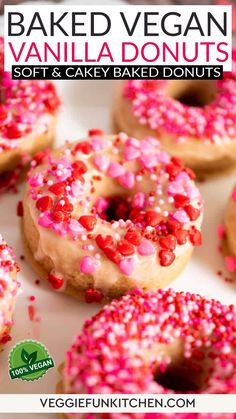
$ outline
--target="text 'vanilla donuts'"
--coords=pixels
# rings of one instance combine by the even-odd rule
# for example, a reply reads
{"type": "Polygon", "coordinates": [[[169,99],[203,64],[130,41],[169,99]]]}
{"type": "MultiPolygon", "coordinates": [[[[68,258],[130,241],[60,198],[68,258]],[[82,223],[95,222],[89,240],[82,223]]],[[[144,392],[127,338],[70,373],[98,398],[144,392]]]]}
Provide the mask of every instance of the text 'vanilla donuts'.
{"type": "MultiPolygon", "coordinates": [[[[62,380],[58,387],[59,392],[78,394],[170,394],[181,393],[228,394],[236,392],[236,314],[233,306],[226,306],[215,300],[208,300],[196,294],[170,291],[144,292],[136,290],[106,306],[90,320],[86,321],[82,332],[76,337],[67,353],[65,363],[62,370],[62,380]]],[[[154,413],[150,416],[158,419],[167,418],[174,419],[178,417],[182,419],[234,419],[236,414],[218,414],[194,413],[168,414],[154,413]]],[[[124,414],[116,412],[105,414],[110,418],[122,418],[124,414]]],[[[151,413],[139,413],[138,417],[148,419],[151,413]]],[[[125,412],[125,417],[130,418],[136,417],[135,413],[125,412]]],[[[87,414],[73,414],[74,418],[87,417],[87,414]]],[[[95,413],[90,418],[97,417],[95,413]]],[[[73,417],[65,414],[66,418],[73,417]]]]}
{"type": "Polygon", "coordinates": [[[0,348],[4,344],[10,340],[9,332],[13,323],[13,314],[15,306],[17,296],[19,292],[19,283],[17,280],[17,273],[19,269],[15,261],[15,257],[13,251],[7,244],[0,234],[0,348]]]}
{"type": "Polygon", "coordinates": [[[194,173],[184,166],[180,159],[170,156],[162,150],[159,141],[151,137],[147,137],[140,141],[123,134],[115,136],[105,136],[100,130],[91,130],[89,138],[81,142],[66,145],[53,152],[40,153],[32,163],[32,167],[27,179],[28,186],[24,198],[23,231],[28,256],[39,274],[48,279],[53,287],[73,294],[84,293],[87,301],[100,300],[105,296],[111,297],[120,295],[135,286],[145,289],[155,289],[163,287],[179,274],[187,262],[194,247],[201,244],[202,199],[194,181],[194,173]]]}
{"type": "Polygon", "coordinates": [[[54,138],[55,119],[60,102],[54,86],[50,81],[43,80],[39,81],[35,80],[12,80],[10,73],[4,71],[4,47],[3,38],[0,36],[0,75],[1,79],[0,88],[0,191],[11,187],[19,180],[23,167],[29,162],[30,156],[42,149],[51,145],[54,138]]]}
{"type": "Polygon", "coordinates": [[[122,82],[117,82],[117,93],[114,101],[113,122],[115,131],[125,131],[129,135],[141,139],[146,135],[151,135],[159,139],[166,150],[172,154],[182,158],[187,165],[198,172],[208,172],[226,168],[236,162],[236,53],[234,49],[233,54],[233,69],[231,73],[224,73],[223,80],[133,80],[122,82]]]}

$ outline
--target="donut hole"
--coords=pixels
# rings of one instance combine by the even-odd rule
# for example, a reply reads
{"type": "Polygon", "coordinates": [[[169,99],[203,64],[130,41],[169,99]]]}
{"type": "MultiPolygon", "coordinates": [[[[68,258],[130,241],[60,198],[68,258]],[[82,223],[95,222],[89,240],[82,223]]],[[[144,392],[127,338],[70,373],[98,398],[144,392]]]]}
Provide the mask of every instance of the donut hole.
{"type": "Polygon", "coordinates": [[[125,221],[128,220],[132,209],[131,205],[131,201],[130,197],[122,197],[118,195],[117,195],[106,198],[103,198],[103,204],[101,207],[101,198],[99,199],[95,205],[96,211],[100,218],[104,219],[109,222],[116,221],[121,219],[125,221]]]}
{"type": "Polygon", "coordinates": [[[174,391],[178,393],[198,392],[202,392],[204,389],[204,384],[206,376],[208,369],[206,361],[202,360],[200,365],[196,360],[188,359],[178,363],[172,363],[168,366],[164,372],[158,371],[154,378],[156,382],[166,389],[174,391]]]}
{"type": "Polygon", "coordinates": [[[216,89],[214,81],[210,80],[196,80],[192,81],[185,81],[186,84],[180,89],[173,89],[173,93],[170,92],[170,95],[176,100],[184,105],[192,107],[203,107],[211,103],[215,99],[216,93],[216,89]]]}

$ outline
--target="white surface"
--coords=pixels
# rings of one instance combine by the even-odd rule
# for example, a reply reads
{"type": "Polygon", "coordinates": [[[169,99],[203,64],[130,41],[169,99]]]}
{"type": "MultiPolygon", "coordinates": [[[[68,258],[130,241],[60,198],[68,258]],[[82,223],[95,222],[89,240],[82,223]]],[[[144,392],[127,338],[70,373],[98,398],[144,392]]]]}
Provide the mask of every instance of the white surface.
{"type": "MultiPolygon", "coordinates": [[[[84,304],[54,292],[45,284],[35,285],[35,275],[26,262],[20,260],[19,256],[23,253],[19,228],[19,220],[16,216],[16,204],[22,197],[23,185],[18,195],[8,194],[0,196],[0,231],[9,243],[13,246],[22,270],[20,276],[23,291],[18,300],[15,316],[15,325],[12,330],[13,341],[7,344],[5,350],[0,356],[0,393],[52,393],[59,378],[56,368],[50,371],[39,381],[29,383],[18,380],[11,381],[8,376],[8,366],[7,357],[12,346],[18,341],[29,338],[37,339],[44,343],[54,358],[57,366],[61,363],[74,335],[79,333],[84,321],[98,310],[98,306],[84,304]],[[31,294],[36,296],[35,306],[37,311],[37,315],[41,318],[40,322],[30,322],[27,314],[28,298],[31,294]]],[[[217,250],[218,241],[216,235],[217,224],[222,221],[224,209],[231,189],[235,180],[233,175],[226,175],[222,177],[217,177],[199,185],[205,200],[205,215],[203,227],[203,246],[195,250],[193,258],[184,272],[174,283],[173,287],[177,290],[197,292],[209,297],[218,299],[225,303],[236,303],[236,290],[235,285],[229,284],[217,276],[216,272],[223,267],[222,257],[217,250]]],[[[112,98],[112,83],[108,81],[59,81],[58,87],[64,103],[59,119],[57,143],[61,144],[66,140],[75,140],[86,134],[88,129],[94,127],[108,130],[110,109],[112,98]]],[[[6,414],[1,414],[0,419],[24,418],[26,415],[6,414]]],[[[40,419],[42,415],[31,415],[27,416],[33,419],[40,419]]],[[[43,417],[53,417],[53,415],[45,415],[43,417]]]]}

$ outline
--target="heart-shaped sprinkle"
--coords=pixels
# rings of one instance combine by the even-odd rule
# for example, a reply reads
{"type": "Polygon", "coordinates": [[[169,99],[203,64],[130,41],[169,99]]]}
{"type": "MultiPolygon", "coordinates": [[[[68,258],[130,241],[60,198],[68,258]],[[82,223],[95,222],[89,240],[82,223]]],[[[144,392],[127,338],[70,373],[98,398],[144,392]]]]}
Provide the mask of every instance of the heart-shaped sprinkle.
{"type": "Polygon", "coordinates": [[[159,252],[160,264],[161,266],[165,266],[165,267],[170,265],[174,262],[175,258],[175,254],[170,250],[162,250],[159,252]]]}
{"type": "Polygon", "coordinates": [[[94,228],[96,224],[96,218],[94,216],[90,215],[84,215],[79,218],[80,225],[81,224],[87,231],[92,231],[94,228]]]}
{"type": "Polygon", "coordinates": [[[135,177],[133,172],[129,171],[128,170],[125,174],[119,177],[119,183],[123,186],[128,189],[132,189],[134,187],[135,183],[135,177]]]}
{"type": "Polygon", "coordinates": [[[113,161],[114,162],[111,162],[108,168],[108,175],[113,178],[116,178],[123,175],[125,171],[122,165],[118,163],[113,161]]]}
{"type": "Polygon", "coordinates": [[[126,259],[122,259],[119,264],[119,269],[120,267],[121,272],[128,276],[130,276],[133,272],[135,266],[135,262],[134,258],[124,258],[126,259]]]}
{"type": "Polygon", "coordinates": [[[36,203],[36,206],[39,211],[43,212],[51,208],[53,204],[53,201],[51,197],[49,196],[44,196],[40,198],[39,198],[36,203]]]}
{"type": "Polygon", "coordinates": [[[138,253],[143,256],[149,256],[154,254],[155,253],[155,249],[151,242],[148,240],[144,239],[138,247],[138,253]]]}
{"type": "Polygon", "coordinates": [[[130,147],[129,145],[125,147],[124,152],[124,156],[127,161],[129,161],[137,159],[140,155],[140,150],[138,148],[131,146],[130,147]]]}
{"type": "Polygon", "coordinates": [[[102,236],[100,233],[96,238],[96,243],[99,248],[104,249],[104,248],[113,246],[113,239],[111,235],[102,236]]]}
{"type": "Polygon", "coordinates": [[[132,244],[125,240],[120,240],[117,244],[117,250],[124,256],[129,256],[133,254],[134,254],[134,248],[132,244]]]}
{"type": "Polygon", "coordinates": [[[109,160],[107,156],[100,155],[96,155],[98,156],[95,156],[93,161],[95,165],[99,170],[103,172],[106,171],[109,165],[109,160]]]}
{"type": "Polygon", "coordinates": [[[91,288],[90,288],[86,290],[85,295],[85,299],[86,303],[90,303],[101,302],[104,297],[103,293],[101,291],[91,288]]]}
{"type": "Polygon", "coordinates": [[[83,273],[87,274],[91,274],[98,270],[100,265],[98,260],[91,256],[84,256],[81,261],[80,266],[80,271],[83,273]]]}
{"type": "Polygon", "coordinates": [[[131,243],[136,246],[140,245],[141,241],[142,241],[142,237],[140,233],[137,231],[129,231],[124,235],[125,239],[131,243]]]}

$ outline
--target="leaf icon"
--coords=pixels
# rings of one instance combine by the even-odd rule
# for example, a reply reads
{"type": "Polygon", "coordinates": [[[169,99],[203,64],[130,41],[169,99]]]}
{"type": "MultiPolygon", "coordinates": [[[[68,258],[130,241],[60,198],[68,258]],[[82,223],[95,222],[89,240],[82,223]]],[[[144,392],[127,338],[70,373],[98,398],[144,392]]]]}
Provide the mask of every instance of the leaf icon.
{"type": "Polygon", "coordinates": [[[36,361],[37,357],[37,351],[32,352],[30,355],[29,353],[28,360],[28,364],[32,364],[36,361]]]}
{"type": "Polygon", "coordinates": [[[21,358],[24,363],[28,364],[29,353],[24,349],[22,349],[21,354],[21,358]]]}

